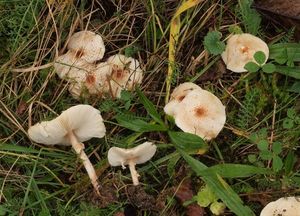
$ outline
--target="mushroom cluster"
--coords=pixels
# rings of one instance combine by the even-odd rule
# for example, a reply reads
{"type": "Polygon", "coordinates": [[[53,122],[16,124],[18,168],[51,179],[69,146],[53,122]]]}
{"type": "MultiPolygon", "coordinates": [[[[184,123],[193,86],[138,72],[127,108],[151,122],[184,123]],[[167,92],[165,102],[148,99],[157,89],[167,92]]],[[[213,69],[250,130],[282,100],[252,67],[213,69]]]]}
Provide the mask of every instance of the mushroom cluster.
{"type": "Polygon", "coordinates": [[[261,216],[286,216],[299,216],[300,214],[300,198],[294,197],[284,197],[275,201],[268,203],[261,212],[260,215],[261,216]]]}
{"type": "Polygon", "coordinates": [[[244,34],[236,34],[231,36],[227,41],[226,49],[225,50],[222,54],[221,56],[228,69],[234,72],[244,72],[248,71],[243,67],[249,62],[255,62],[254,55],[256,52],[261,51],[265,54],[266,58],[265,63],[269,56],[269,49],[267,45],[264,41],[257,37],[253,35],[246,33],[242,33],[244,34]]]}
{"type": "Polygon", "coordinates": [[[164,108],[165,113],[173,117],[174,117],[176,125],[185,132],[187,132],[195,134],[206,140],[210,140],[216,137],[222,129],[225,123],[226,119],[225,107],[219,99],[213,94],[190,82],[187,82],[182,84],[175,88],[171,95],[171,99],[167,105],[164,108]]]}
{"type": "Polygon", "coordinates": [[[58,57],[55,61],[54,67],[56,72],[60,78],[66,80],[70,83],[69,90],[73,97],[77,99],[81,96],[86,97],[93,95],[102,96],[109,95],[113,97],[120,97],[122,89],[131,90],[135,87],[134,86],[142,82],[143,72],[138,61],[135,59],[118,54],[109,57],[107,61],[98,63],[103,57],[105,52],[105,47],[101,36],[89,31],[80,31],[71,36],[67,45],[68,52],[58,57]]]}

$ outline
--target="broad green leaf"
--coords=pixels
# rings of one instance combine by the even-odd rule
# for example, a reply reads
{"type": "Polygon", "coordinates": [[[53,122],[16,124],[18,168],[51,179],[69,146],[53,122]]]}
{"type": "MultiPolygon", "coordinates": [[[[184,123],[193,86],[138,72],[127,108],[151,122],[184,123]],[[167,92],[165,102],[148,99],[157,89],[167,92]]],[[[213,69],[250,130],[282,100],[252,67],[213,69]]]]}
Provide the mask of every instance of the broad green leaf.
{"type": "Polygon", "coordinates": [[[290,129],[294,127],[294,121],[292,119],[286,118],[283,120],[283,125],[282,125],[284,129],[290,129]]]}
{"type": "Polygon", "coordinates": [[[277,72],[284,75],[292,77],[296,79],[300,79],[300,67],[298,66],[292,67],[284,66],[276,65],[276,72],[277,72]]]}
{"type": "Polygon", "coordinates": [[[218,164],[220,165],[215,165],[210,167],[203,171],[203,175],[211,175],[216,173],[225,178],[243,178],[248,177],[259,174],[270,174],[271,172],[271,170],[270,169],[258,167],[250,165],[236,164],[218,164]]]}
{"type": "Polygon", "coordinates": [[[283,163],[280,157],[276,155],[273,157],[272,166],[273,170],[276,172],[280,171],[283,165],[283,163]]]}
{"type": "Polygon", "coordinates": [[[288,53],[293,53],[293,60],[296,61],[300,61],[300,43],[277,43],[269,46],[269,58],[277,60],[275,59],[286,60],[282,63],[278,62],[280,64],[281,64],[285,63],[288,59],[288,53]]]}
{"type": "Polygon", "coordinates": [[[258,149],[262,151],[267,150],[268,150],[268,148],[269,144],[267,140],[260,140],[257,145],[258,149]]]}
{"type": "Polygon", "coordinates": [[[119,124],[123,127],[127,128],[136,132],[142,132],[161,131],[166,131],[166,129],[164,126],[155,124],[148,123],[140,119],[129,119],[123,116],[117,116],[116,119],[119,124]]]}
{"type": "Polygon", "coordinates": [[[150,116],[158,123],[162,126],[166,128],[166,127],[160,116],[157,111],[153,103],[144,95],[141,90],[137,88],[136,90],[138,95],[141,102],[144,106],[150,116]]]}
{"type": "Polygon", "coordinates": [[[273,142],[272,147],[272,149],[273,153],[277,155],[281,153],[282,151],[282,144],[280,142],[276,141],[277,142],[273,142]]]}
{"type": "Polygon", "coordinates": [[[218,55],[222,53],[225,49],[225,43],[222,41],[221,40],[222,35],[220,32],[216,31],[210,31],[212,32],[208,32],[206,36],[204,37],[204,41],[203,43],[205,48],[210,54],[214,55],[218,55]]]}
{"type": "Polygon", "coordinates": [[[271,63],[268,63],[262,66],[262,70],[266,73],[272,73],[276,71],[276,66],[275,65],[271,63]]]}
{"type": "Polygon", "coordinates": [[[293,151],[289,151],[289,152],[286,157],[284,163],[285,173],[286,175],[290,175],[292,173],[293,169],[294,166],[297,160],[297,158],[293,151]]]}
{"type": "Polygon", "coordinates": [[[187,162],[195,172],[198,176],[200,176],[205,183],[210,187],[218,198],[220,198],[227,207],[238,216],[253,216],[254,214],[249,207],[243,205],[243,201],[240,198],[235,192],[221,177],[216,174],[211,176],[202,176],[203,171],[207,168],[207,166],[190,156],[186,153],[180,150],[179,151],[180,153],[187,162]]]}
{"type": "Polygon", "coordinates": [[[245,69],[250,72],[257,72],[260,68],[260,66],[253,62],[249,62],[244,66],[244,70],[245,69]]]}
{"type": "Polygon", "coordinates": [[[288,90],[288,91],[300,94],[300,81],[298,81],[294,83],[293,84],[288,90]]]}
{"type": "Polygon", "coordinates": [[[264,52],[260,51],[258,51],[253,55],[255,56],[253,56],[256,62],[260,65],[262,65],[266,60],[266,54],[265,56],[264,52]]]}
{"type": "Polygon", "coordinates": [[[168,131],[168,133],[172,142],[175,146],[177,148],[182,150],[186,152],[195,151],[195,150],[204,152],[207,150],[208,146],[203,139],[196,135],[189,133],[182,132],[178,132],[168,131]]]}

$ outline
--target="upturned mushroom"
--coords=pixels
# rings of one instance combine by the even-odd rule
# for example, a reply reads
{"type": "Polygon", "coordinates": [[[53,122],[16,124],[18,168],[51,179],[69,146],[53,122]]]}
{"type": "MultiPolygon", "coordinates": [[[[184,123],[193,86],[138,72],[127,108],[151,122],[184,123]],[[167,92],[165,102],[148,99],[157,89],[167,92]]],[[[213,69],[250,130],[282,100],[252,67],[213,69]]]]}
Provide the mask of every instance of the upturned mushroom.
{"type": "Polygon", "coordinates": [[[112,71],[111,75],[109,79],[110,90],[113,97],[120,97],[121,95],[121,91],[124,89],[129,90],[133,89],[135,85],[140,84],[142,81],[143,76],[143,72],[140,66],[140,64],[136,59],[119,54],[118,54],[108,58],[107,63],[111,65],[112,69],[112,71]]]}
{"type": "Polygon", "coordinates": [[[133,183],[133,185],[139,185],[139,181],[138,179],[139,175],[136,170],[135,167],[136,164],[141,164],[146,162],[151,159],[154,155],[156,151],[156,145],[155,145],[151,142],[146,142],[142,144],[130,149],[126,149],[115,147],[110,148],[108,152],[108,161],[111,166],[120,166],[124,169],[126,168],[125,165],[128,165],[129,167],[133,183]]]}
{"type": "Polygon", "coordinates": [[[101,36],[93,32],[89,31],[79,31],[72,35],[69,41],[67,46],[69,50],[71,50],[77,54],[75,55],[79,57],[90,63],[94,63],[94,62],[102,59],[104,55],[105,51],[105,48],[103,40],[101,36]]]}
{"type": "Polygon", "coordinates": [[[254,58],[254,54],[258,51],[262,51],[265,55],[267,61],[269,54],[269,49],[267,45],[264,41],[257,37],[253,35],[246,33],[242,33],[244,34],[237,34],[230,37],[227,41],[226,49],[225,50],[222,54],[222,58],[228,69],[234,72],[245,72],[247,71],[244,67],[248,62],[253,61],[255,62],[254,58]]]}
{"type": "Polygon", "coordinates": [[[195,89],[190,91],[185,95],[183,99],[170,109],[170,105],[166,104],[164,111],[169,115],[173,116],[175,120],[175,124],[181,129],[185,132],[187,132],[195,134],[206,140],[210,140],[216,137],[222,129],[225,123],[226,119],[225,107],[219,99],[213,94],[208,91],[204,90],[199,87],[195,89]]]}
{"type": "Polygon", "coordinates": [[[86,141],[94,137],[101,138],[105,136],[106,130],[100,112],[96,109],[89,105],[78,105],[70,108],[62,112],[60,116],[50,121],[45,121],[31,126],[28,130],[29,137],[35,142],[44,144],[49,145],[71,145],[81,160],[87,172],[95,191],[99,194],[98,184],[97,177],[95,170],[92,164],[87,156],[84,151],[84,145],[82,142],[86,141]]]}
{"type": "Polygon", "coordinates": [[[300,214],[300,197],[284,197],[275,201],[268,203],[261,212],[260,215],[261,216],[286,216],[299,216],[300,214]]]}

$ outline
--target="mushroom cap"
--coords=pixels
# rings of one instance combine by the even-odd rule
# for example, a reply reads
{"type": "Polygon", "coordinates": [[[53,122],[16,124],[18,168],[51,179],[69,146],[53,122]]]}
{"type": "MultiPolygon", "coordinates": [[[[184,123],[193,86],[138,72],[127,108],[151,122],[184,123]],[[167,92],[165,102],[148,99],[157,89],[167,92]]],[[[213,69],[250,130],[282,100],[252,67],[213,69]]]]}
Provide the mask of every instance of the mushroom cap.
{"type": "Polygon", "coordinates": [[[72,35],[67,45],[68,49],[72,50],[77,53],[75,54],[86,61],[90,63],[92,63],[103,58],[105,52],[105,48],[103,40],[101,36],[93,32],[89,31],[79,31],[72,35]]]}
{"type": "Polygon", "coordinates": [[[242,33],[244,34],[236,34],[232,36],[228,39],[225,51],[221,55],[224,62],[227,66],[227,70],[228,69],[234,72],[245,72],[248,70],[244,69],[244,67],[248,62],[253,61],[255,62],[254,58],[254,54],[258,51],[262,51],[266,56],[266,58],[265,63],[269,56],[269,49],[267,45],[264,41],[257,37],[253,35],[246,33],[242,33]]]}
{"type": "Polygon", "coordinates": [[[219,99],[213,94],[208,91],[201,89],[195,89],[186,95],[184,99],[175,107],[174,114],[175,124],[181,129],[185,132],[193,133],[201,137],[206,140],[209,140],[216,137],[222,129],[225,123],[226,119],[225,107],[219,99]]]}
{"type": "Polygon", "coordinates": [[[110,84],[112,96],[116,97],[120,97],[121,93],[122,90],[125,89],[129,90],[133,89],[136,84],[140,84],[142,81],[143,76],[143,72],[140,66],[140,64],[136,59],[119,54],[112,56],[108,58],[107,63],[111,65],[112,69],[110,84]]]}
{"type": "Polygon", "coordinates": [[[86,141],[94,137],[101,138],[105,136],[106,131],[100,111],[96,109],[89,105],[76,105],[62,112],[62,114],[56,118],[50,121],[45,121],[34,125],[29,128],[28,131],[29,136],[33,141],[49,145],[60,144],[65,145],[69,145],[71,144],[67,137],[68,132],[73,131],[80,143],[86,141]]]}
{"type": "Polygon", "coordinates": [[[130,149],[126,149],[115,147],[111,147],[108,152],[108,161],[111,166],[121,166],[126,165],[131,161],[135,163],[136,164],[140,164],[144,163],[149,160],[153,157],[156,151],[156,145],[155,145],[151,142],[146,142],[144,143],[139,145],[135,147],[130,149]]]}
{"type": "Polygon", "coordinates": [[[193,90],[198,89],[202,89],[201,87],[191,82],[185,82],[176,87],[173,91],[171,95],[171,98],[169,102],[164,108],[165,113],[172,116],[174,115],[174,111],[177,105],[184,99],[187,94],[193,90]]]}
{"type": "Polygon", "coordinates": [[[79,70],[85,70],[85,69],[90,67],[90,64],[84,60],[80,58],[77,57],[75,52],[71,51],[68,51],[68,52],[56,58],[54,65],[55,72],[56,72],[58,76],[62,79],[67,79],[70,74],[74,71],[79,70]]]}
{"type": "Polygon", "coordinates": [[[300,198],[292,197],[284,197],[275,201],[268,203],[261,212],[260,215],[261,216],[271,216],[275,215],[286,216],[299,216],[300,214],[300,198]]]}
{"type": "Polygon", "coordinates": [[[89,94],[96,94],[101,95],[108,91],[109,87],[107,83],[107,76],[109,77],[111,73],[111,67],[109,64],[105,63],[101,63],[94,67],[90,66],[90,68],[89,72],[76,71],[72,71],[72,77],[75,81],[69,86],[69,90],[73,97],[77,99],[82,94],[84,90],[87,90],[88,95],[89,94]]]}

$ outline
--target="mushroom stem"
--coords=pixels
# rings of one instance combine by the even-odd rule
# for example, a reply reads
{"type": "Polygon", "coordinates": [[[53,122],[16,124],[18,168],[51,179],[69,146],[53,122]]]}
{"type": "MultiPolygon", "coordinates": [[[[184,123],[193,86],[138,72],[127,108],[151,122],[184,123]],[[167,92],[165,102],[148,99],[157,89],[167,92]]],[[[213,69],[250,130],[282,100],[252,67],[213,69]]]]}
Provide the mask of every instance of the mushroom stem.
{"type": "Polygon", "coordinates": [[[100,196],[99,187],[99,185],[97,179],[97,175],[93,166],[89,159],[85,153],[83,149],[84,149],[84,147],[83,143],[80,143],[74,133],[72,131],[68,133],[68,136],[72,145],[72,146],[75,151],[79,156],[80,160],[81,159],[84,166],[87,172],[93,186],[97,194],[100,196]]]}
{"type": "Polygon", "coordinates": [[[132,179],[133,183],[134,186],[139,185],[139,182],[138,177],[140,176],[137,172],[135,168],[135,164],[136,165],[133,161],[129,161],[128,163],[132,179]]]}

